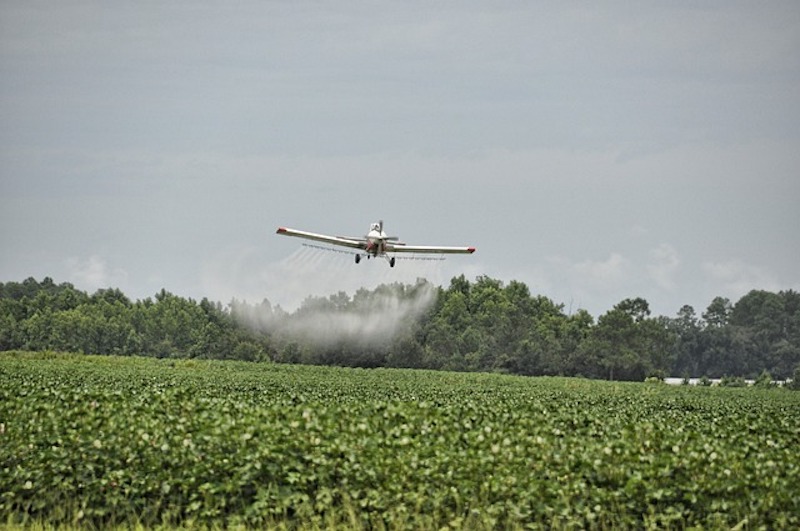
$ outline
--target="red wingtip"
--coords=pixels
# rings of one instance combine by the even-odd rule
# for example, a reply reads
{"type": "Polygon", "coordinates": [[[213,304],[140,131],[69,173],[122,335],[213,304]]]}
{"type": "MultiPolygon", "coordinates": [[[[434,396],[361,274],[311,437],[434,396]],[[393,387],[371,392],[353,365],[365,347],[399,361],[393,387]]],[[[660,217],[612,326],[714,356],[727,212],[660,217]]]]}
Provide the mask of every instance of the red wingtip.
{"type": "Polygon", "coordinates": [[[469,253],[474,253],[476,250],[476,248],[474,247],[469,247],[468,250],[469,253]]]}
{"type": "Polygon", "coordinates": [[[280,234],[281,233],[285,233],[287,229],[283,227],[279,227],[276,232],[276,233],[280,234]]]}

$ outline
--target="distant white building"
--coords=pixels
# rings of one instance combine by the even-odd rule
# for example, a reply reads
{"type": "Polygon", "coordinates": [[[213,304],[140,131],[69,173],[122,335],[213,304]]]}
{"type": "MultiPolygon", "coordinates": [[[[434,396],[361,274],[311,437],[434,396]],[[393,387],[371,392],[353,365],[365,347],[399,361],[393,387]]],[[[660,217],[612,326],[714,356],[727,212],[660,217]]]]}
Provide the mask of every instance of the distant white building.
{"type": "MultiPolygon", "coordinates": [[[[668,377],[663,380],[664,382],[670,385],[683,385],[684,381],[684,378],[676,377],[668,377]]],[[[700,385],[701,378],[688,378],[688,385],[700,385]]],[[[783,386],[792,380],[787,380],[777,381],[773,380],[772,383],[778,386],[783,386]]],[[[716,386],[720,385],[721,379],[709,378],[712,386],[716,386]]],[[[755,380],[751,379],[744,379],[745,383],[749,386],[754,385],[755,380]]]]}

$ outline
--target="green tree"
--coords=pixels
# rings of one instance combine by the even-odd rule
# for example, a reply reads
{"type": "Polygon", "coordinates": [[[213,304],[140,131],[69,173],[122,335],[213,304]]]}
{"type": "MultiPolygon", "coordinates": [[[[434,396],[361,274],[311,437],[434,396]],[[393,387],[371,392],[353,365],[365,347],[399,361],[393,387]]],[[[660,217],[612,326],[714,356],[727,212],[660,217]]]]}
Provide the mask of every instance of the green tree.
{"type": "Polygon", "coordinates": [[[730,324],[735,330],[736,336],[740,338],[746,358],[745,372],[749,375],[754,375],[762,370],[766,370],[781,378],[786,378],[800,361],[800,345],[797,341],[800,323],[800,297],[793,291],[776,293],[760,290],[753,290],[739,300],[733,307],[730,317],[730,324]]]}
{"type": "Polygon", "coordinates": [[[800,390],[800,366],[797,366],[792,374],[791,380],[787,382],[786,387],[792,390],[800,390]]]}
{"type": "Polygon", "coordinates": [[[702,316],[705,322],[707,327],[720,328],[728,324],[729,319],[732,309],[731,304],[729,299],[722,297],[715,297],[702,316]]]}
{"type": "Polygon", "coordinates": [[[187,357],[191,354],[197,354],[197,350],[193,348],[197,342],[203,340],[203,330],[207,320],[200,306],[190,299],[184,299],[174,295],[163,289],[155,297],[155,302],[146,301],[137,305],[134,321],[137,330],[142,338],[142,347],[146,354],[158,357],[187,357]]]}
{"type": "Polygon", "coordinates": [[[427,368],[440,369],[466,370],[466,363],[462,349],[461,338],[464,332],[471,323],[471,316],[468,308],[469,284],[463,277],[454,278],[447,290],[440,290],[433,314],[426,325],[423,334],[424,363],[427,368]]]}
{"type": "Polygon", "coordinates": [[[643,298],[624,299],[612,309],[598,319],[598,324],[581,347],[588,365],[584,368],[589,376],[611,379],[641,381],[650,374],[664,374],[671,368],[674,337],[663,320],[647,318],[650,314],[649,305],[643,298]]]}
{"type": "Polygon", "coordinates": [[[587,340],[590,336],[595,325],[593,317],[585,310],[581,310],[563,320],[559,335],[560,351],[552,353],[543,361],[543,372],[550,375],[585,376],[596,373],[597,360],[595,352],[588,348],[587,340]]]}
{"type": "Polygon", "coordinates": [[[671,374],[680,374],[698,376],[705,372],[701,366],[703,353],[702,344],[702,327],[693,307],[685,304],[678,312],[677,317],[668,322],[668,326],[676,338],[674,352],[674,363],[671,374]]]}

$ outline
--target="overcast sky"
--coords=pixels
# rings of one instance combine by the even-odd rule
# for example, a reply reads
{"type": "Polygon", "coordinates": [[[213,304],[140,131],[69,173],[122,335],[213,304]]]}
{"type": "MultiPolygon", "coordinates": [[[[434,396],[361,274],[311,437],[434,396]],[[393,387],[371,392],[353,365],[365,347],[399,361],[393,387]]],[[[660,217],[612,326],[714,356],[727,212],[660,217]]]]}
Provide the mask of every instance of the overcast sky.
{"type": "Polygon", "coordinates": [[[800,2],[791,1],[625,2],[518,1],[388,2],[177,2],[23,1],[0,3],[0,282],[47,276],[91,292],[102,287],[118,287],[135,299],[152,296],[163,287],[177,295],[228,302],[234,297],[295,308],[303,298],[424,277],[445,287],[456,274],[520,281],[571,311],[584,307],[597,317],[626,297],[644,296],[654,313],[672,316],[686,303],[701,313],[716,295],[736,300],[751,289],[800,289],[800,2]],[[354,262],[351,256],[302,247],[302,241],[273,234],[278,226],[343,235],[361,235],[380,218],[388,231],[413,244],[477,246],[477,253],[440,261],[354,262]]]}

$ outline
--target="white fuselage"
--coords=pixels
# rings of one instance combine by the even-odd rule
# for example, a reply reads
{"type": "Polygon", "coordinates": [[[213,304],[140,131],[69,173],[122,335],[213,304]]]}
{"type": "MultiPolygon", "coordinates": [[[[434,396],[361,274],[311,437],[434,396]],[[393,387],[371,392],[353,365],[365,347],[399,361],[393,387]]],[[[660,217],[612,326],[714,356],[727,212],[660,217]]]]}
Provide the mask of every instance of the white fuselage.
{"type": "Polygon", "coordinates": [[[366,251],[376,256],[385,252],[385,241],[387,237],[385,233],[380,228],[378,224],[373,224],[370,230],[366,236],[367,242],[366,251]]]}

